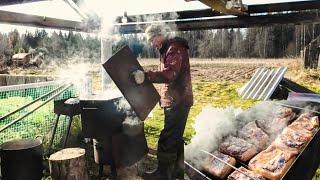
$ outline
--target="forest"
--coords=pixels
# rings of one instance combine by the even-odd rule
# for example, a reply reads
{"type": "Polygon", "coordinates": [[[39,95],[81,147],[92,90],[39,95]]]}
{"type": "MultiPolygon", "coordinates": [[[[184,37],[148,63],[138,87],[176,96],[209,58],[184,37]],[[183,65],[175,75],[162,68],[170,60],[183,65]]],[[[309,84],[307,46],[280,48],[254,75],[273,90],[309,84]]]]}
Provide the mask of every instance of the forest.
{"type": "MultiPolygon", "coordinates": [[[[189,42],[190,48],[190,56],[193,58],[203,58],[207,59],[222,58],[287,58],[300,56],[300,52],[309,42],[320,34],[320,24],[311,24],[309,25],[281,25],[264,27],[235,29],[202,30],[194,31],[176,32],[175,35],[185,38],[189,42]]],[[[44,29],[38,29],[34,32],[27,31],[22,33],[16,29],[8,33],[0,33],[0,63],[5,64],[11,60],[12,55],[25,52],[34,53],[42,52],[46,57],[47,62],[53,59],[57,61],[76,56],[83,58],[90,62],[100,62],[100,39],[98,34],[86,34],[77,32],[55,31],[49,33],[44,29]]],[[[157,52],[148,45],[145,40],[143,34],[133,34],[119,35],[113,35],[112,46],[114,51],[127,44],[138,58],[152,58],[157,57],[157,52]]]]}

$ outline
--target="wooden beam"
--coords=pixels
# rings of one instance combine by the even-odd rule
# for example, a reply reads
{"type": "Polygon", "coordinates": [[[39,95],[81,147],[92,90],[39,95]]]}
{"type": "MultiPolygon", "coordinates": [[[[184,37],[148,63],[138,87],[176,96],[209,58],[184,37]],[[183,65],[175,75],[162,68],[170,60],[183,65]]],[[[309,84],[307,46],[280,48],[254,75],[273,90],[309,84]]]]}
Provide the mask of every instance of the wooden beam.
{"type": "Polygon", "coordinates": [[[85,25],[85,23],[76,21],[58,19],[49,17],[25,14],[12,12],[1,10],[0,11],[0,22],[3,23],[13,24],[18,25],[22,25],[38,27],[45,28],[53,28],[65,30],[80,31],[88,31],[88,30],[85,25]]]}
{"type": "Polygon", "coordinates": [[[0,0],[0,6],[9,5],[19,4],[28,3],[39,1],[46,1],[44,0],[0,0]]]}
{"type": "MultiPolygon", "coordinates": [[[[219,12],[208,8],[209,9],[194,10],[182,11],[172,12],[168,12],[149,14],[137,15],[127,16],[128,23],[129,22],[144,22],[148,21],[165,20],[170,20],[185,19],[189,19],[203,17],[209,17],[225,15],[225,14],[219,12]]],[[[116,18],[116,22],[118,23],[121,23],[122,16],[120,16],[116,18]]]]}
{"type": "MultiPolygon", "coordinates": [[[[225,15],[227,14],[225,14],[215,10],[208,8],[209,9],[191,10],[185,11],[169,12],[149,14],[128,16],[128,22],[141,22],[159,20],[166,20],[185,19],[198,18],[207,17],[211,17],[225,15]]],[[[311,0],[307,1],[303,1],[293,2],[282,3],[264,4],[252,5],[248,5],[248,9],[247,13],[251,14],[256,13],[280,12],[287,11],[300,11],[305,10],[320,9],[320,1],[318,0],[311,0]]],[[[123,17],[117,17],[117,21],[115,22],[121,23],[121,18],[123,17]]]]}
{"type": "Polygon", "coordinates": [[[234,8],[228,9],[226,8],[227,4],[227,0],[199,0],[199,1],[215,10],[225,14],[241,16],[246,15],[248,14],[245,12],[244,11],[245,9],[243,5],[241,5],[240,9],[234,8]]]}
{"type": "MultiPolygon", "coordinates": [[[[206,29],[211,29],[234,28],[247,28],[252,27],[267,26],[281,24],[297,24],[316,23],[320,23],[320,14],[313,12],[304,12],[298,13],[294,12],[294,13],[279,14],[267,15],[247,16],[239,17],[223,18],[201,19],[181,21],[162,21],[157,23],[163,23],[167,25],[175,27],[179,31],[197,30],[201,29],[205,30],[206,29]]],[[[146,26],[157,22],[142,22],[138,23],[117,24],[115,25],[116,29],[121,33],[136,33],[143,32],[146,26]]]]}
{"type": "Polygon", "coordinates": [[[268,4],[250,5],[248,7],[248,12],[249,14],[254,13],[259,13],[274,12],[293,11],[309,10],[316,9],[320,9],[320,1],[318,0],[311,0],[307,1],[299,1],[295,2],[277,3],[268,4]]]}

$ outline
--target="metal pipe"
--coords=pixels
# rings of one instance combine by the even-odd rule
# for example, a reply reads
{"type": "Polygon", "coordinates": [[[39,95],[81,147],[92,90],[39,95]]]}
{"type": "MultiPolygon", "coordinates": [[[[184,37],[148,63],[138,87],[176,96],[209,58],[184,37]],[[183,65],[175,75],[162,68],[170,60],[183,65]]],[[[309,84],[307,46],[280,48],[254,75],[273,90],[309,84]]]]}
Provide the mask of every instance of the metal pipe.
{"type": "Polygon", "coordinates": [[[42,96],[39,97],[33,101],[14,110],[8,113],[1,117],[0,116],[0,121],[1,121],[17,112],[34,103],[45,97],[50,95],[52,93],[63,87],[65,85],[62,85],[55,89],[42,96]]]}
{"type": "Polygon", "coordinates": [[[251,176],[244,172],[243,172],[234,166],[225,161],[214,155],[204,150],[200,150],[200,151],[205,153],[213,157],[223,163],[227,165],[233,169],[239,172],[244,175],[253,180],[255,180],[255,178],[251,177],[251,176]]]}
{"type": "Polygon", "coordinates": [[[18,122],[35,111],[41,107],[46,104],[57,96],[59,95],[71,86],[73,85],[71,84],[70,84],[64,88],[55,95],[47,100],[43,103],[38,106],[29,112],[21,116],[8,124],[0,129],[0,133],[14,124],[18,122]]]}
{"type": "Polygon", "coordinates": [[[308,109],[296,106],[286,104],[277,102],[272,102],[278,105],[284,106],[288,107],[302,110],[306,110],[314,113],[320,114],[320,112],[318,111],[308,109]]]}
{"type": "Polygon", "coordinates": [[[238,160],[235,160],[240,164],[242,164],[240,165],[246,168],[249,169],[248,165],[247,165],[242,162],[238,160]]]}
{"type": "Polygon", "coordinates": [[[208,180],[212,180],[204,174],[202,172],[195,168],[187,162],[185,160],[184,162],[185,164],[195,171],[202,176],[208,180]]]}

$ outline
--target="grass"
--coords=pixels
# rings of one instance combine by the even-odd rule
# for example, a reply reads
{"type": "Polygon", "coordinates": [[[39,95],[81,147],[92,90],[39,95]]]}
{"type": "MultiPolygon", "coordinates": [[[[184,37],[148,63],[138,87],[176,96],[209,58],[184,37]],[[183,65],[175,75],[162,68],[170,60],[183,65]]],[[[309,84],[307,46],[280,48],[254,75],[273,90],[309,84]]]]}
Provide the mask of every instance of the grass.
{"type": "MultiPolygon", "coordinates": [[[[189,114],[187,123],[184,135],[184,139],[188,144],[194,134],[194,130],[192,126],[194,122],[196,116],[201,112],[202,108],[207,106],[220,107],[225,107],[230,106],[239,107],[247,109],[257,102],[253,100],[243,100],[239,97],[237,93],[237,89],[243,86],[244,82],[239,82],[235,83],[231,82],[215,82],[197,81],[193,82],[194,104],[191,109],[189,114]]],[[[162,109],[158,105],[153,111],[153,116],[148,118],[145,120],[146,124],[145,128],[145,132],[147,136],[148,145],[155,148],[157,144],[157,142],[160,132],[163,127],[163,121],[164,117],[162,109]]]]}

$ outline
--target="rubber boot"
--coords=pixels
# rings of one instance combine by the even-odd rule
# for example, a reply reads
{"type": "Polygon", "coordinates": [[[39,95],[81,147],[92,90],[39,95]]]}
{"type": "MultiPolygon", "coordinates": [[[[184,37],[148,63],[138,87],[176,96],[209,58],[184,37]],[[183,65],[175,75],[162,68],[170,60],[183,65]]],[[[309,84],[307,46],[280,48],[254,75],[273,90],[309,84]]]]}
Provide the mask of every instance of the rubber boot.
{"type": "Polygon", "coordinates": [[[177,158],[174,164],[174,166],[172,174],[172,178],[173,180],[176,179],[183,180],[184,178],[184,144],[183,144],[181,145],[180,145],[177,151],[177,158]]]}
{"type": "Polygon", "coordinates": [[[174,164],[176,159],[176,154],[163,153],[162,152],[160,156],[158,152],[158,157],[157,155],[158,161],[158,165],[157,169],[153,172],[148,172],[144,173],[142,177],[143,177],[144,180],[172,180],[172,176],[174,164]]]}

